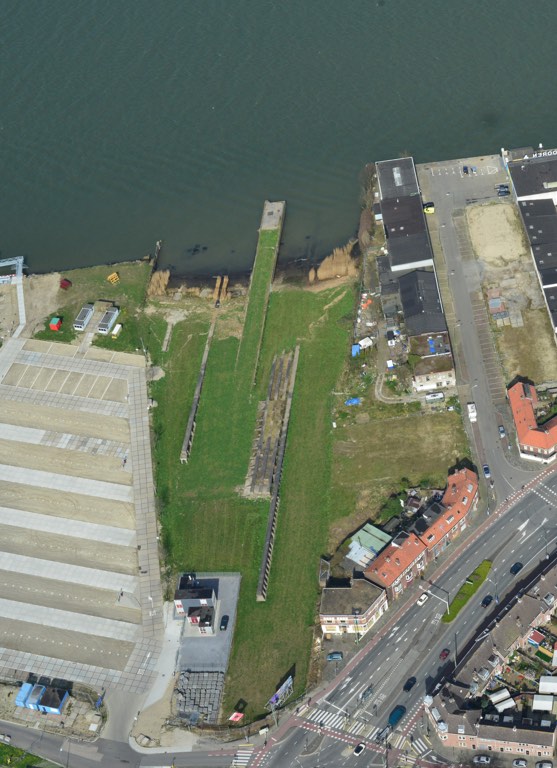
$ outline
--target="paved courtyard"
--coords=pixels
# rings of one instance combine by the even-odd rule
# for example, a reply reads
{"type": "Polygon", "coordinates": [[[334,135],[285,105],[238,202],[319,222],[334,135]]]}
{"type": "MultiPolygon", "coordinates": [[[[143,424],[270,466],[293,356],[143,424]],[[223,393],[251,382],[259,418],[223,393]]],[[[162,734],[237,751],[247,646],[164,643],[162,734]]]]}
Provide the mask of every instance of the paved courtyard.
{"type": "Polygon", "coordinates": [[[0,350],[0,627],[0,675],[23,679],[29,673],[85,682],[97,688],[115,688],[140,693],[152,683],[162,635],[162,603],[144,357],[91,348],[83,352],[76,346],[12,338],[0,350]]]}

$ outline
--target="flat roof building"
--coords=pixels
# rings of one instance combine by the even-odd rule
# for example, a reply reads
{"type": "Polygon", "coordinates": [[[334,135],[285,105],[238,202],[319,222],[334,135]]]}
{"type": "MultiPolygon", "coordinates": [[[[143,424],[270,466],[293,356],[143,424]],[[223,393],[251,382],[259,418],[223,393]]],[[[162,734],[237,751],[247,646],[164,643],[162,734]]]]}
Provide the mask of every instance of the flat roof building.
{"type": "Polygon", "coordinates": [[[376,162],[377,176],[382,218],[391,268],[393,272],[401,272],[433,265],[433,255],[423,209],[422,200],[413,158],[401,158],[393,160],[376,162]]]}
{"type": "Polygon", "coordinates": [[[320,611],[320,621],[323,634],[355,634],[362,636],[372,627],[388,608],[386,591],[364,578],[355,578],[342,587],[326,587],[322,593],[320,611]]]}
{"type": "Polygon", "coordinates": [[[429,334],[443,333],[447,331],[446,321],[444,316],[435,274],[431,271],[416,270],[399,278],[400,294],[408,337],[429,334]]]}
{"type": "Polygon", "coordinates": [[[503,150],[503,159],[507,166],[515,193],[518,200],[530,200],[545,197],[551,197],[557,204],[557,150],[545,150],[541,149],[536,151],[527,148],[523,150],[515,151],[512,157],[503,150]]]}

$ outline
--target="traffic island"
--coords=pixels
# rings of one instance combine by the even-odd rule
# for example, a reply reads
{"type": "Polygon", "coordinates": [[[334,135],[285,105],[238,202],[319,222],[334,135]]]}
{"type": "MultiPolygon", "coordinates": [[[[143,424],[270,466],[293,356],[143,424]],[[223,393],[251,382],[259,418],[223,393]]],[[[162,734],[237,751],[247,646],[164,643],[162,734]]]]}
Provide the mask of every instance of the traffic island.
{"type": "Polygon", "coordinates": [[[443,616],[442,621],[446,623],[452,622],[474,594],[476,593],[487,577],[491,568],[492,562],[488,560],[484,560],[473,572],[466,580],[449,606],[449,611],[443,616]]]}

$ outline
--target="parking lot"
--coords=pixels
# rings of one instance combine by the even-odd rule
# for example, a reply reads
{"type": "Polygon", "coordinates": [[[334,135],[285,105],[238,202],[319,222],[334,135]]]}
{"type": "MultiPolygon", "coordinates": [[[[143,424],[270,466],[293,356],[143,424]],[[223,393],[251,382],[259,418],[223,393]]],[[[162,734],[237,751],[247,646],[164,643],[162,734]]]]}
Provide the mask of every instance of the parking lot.
{"type": "Polygon", "coordinates": [[[143,357],[94,349],[82,354],[77,346],[11,338],[0,351],[0,394],[3,404],[0,427],[0,673],[21,678],[28,672],[86,682],[99,688],[117,683],[120,689],[140,692],[149,681],[157,653],[162,613],[144,362],[143,357]]]}

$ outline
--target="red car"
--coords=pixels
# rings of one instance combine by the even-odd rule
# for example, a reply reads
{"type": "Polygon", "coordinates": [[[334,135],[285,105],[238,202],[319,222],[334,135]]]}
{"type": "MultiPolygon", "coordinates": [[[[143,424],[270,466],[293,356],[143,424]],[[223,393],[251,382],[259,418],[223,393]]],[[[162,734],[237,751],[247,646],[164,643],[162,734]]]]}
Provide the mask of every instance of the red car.
{"type": "Polygon", "coordinates": [[[448,649],[443,649],[440,654],[439,658],[443,661],[447,659],[450,654],[450,650],[448,649]]]}

